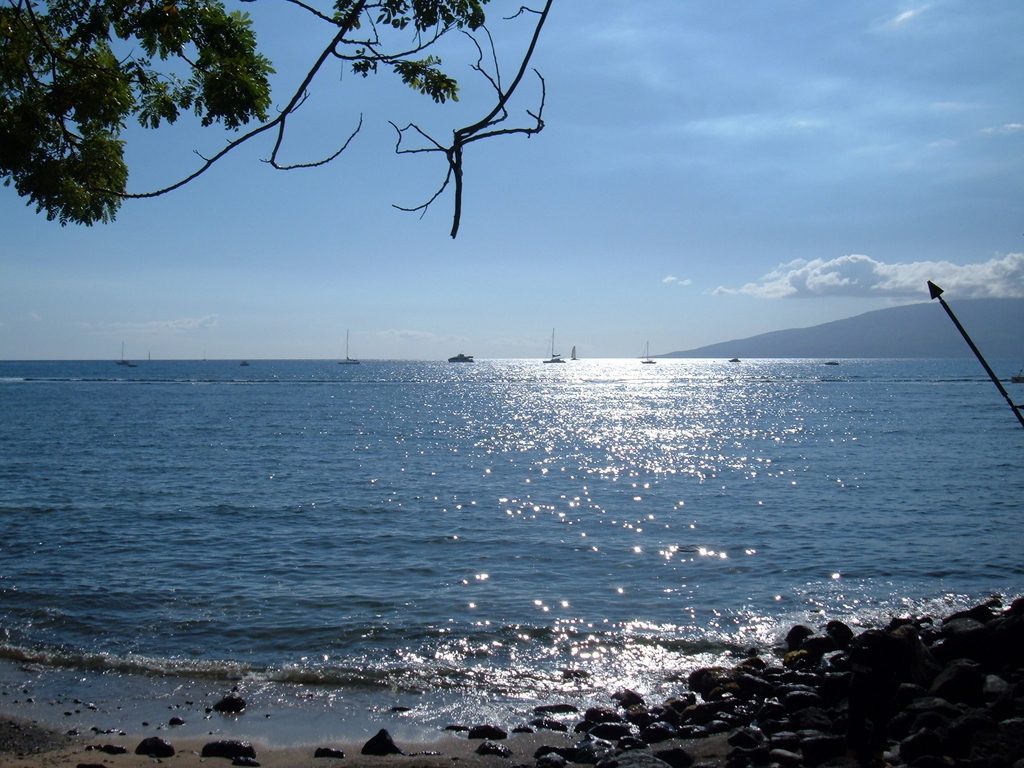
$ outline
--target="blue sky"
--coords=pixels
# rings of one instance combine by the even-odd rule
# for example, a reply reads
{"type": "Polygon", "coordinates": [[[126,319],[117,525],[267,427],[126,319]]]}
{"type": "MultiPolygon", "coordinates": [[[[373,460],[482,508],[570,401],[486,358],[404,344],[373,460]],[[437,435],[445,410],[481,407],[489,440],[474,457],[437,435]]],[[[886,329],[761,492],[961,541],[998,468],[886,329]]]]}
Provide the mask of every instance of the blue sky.
{"type": "MultiPolygon", "coordinates": [[[[480,358],[543,357],[555,327],[562,353],[575,344],[582,357],[626,357],[682,350],[784,328],[808,326],[899,303],[927,300],[926,279],[945,287],[947,299],[1024,295],[1024,5],[1017,0],[823,3],[817,0],[699,0],[556,0],[534,62],[548,84],[543,133],[481,142],[467,150],[465,211],[459,238],[449,239],[451,197],[443,197],[422,217],[392,208],[428,200],[445,172],[437,156],[395,156],[393,122],[415,121],[440,136],[481,116],[488,93],[468,69],[474,52],[456,36],[443,49],[445,64],[464,86],[460,103],[437,106],[382,74],[365,82],[333,70],[316,82],[295,124],[284,160],[300,162],[331,152],[363,115],[364,128],[339,160],[318,170],[279,172],[259,161],[271,152],[268,142],[248,146],[191,185],[157,199],[127,201],[113,224],[62,228],[24,205],[11,188],[0,188],[0,359],[115,359],[124,341],[129,358],[329,358],[344,355],[345,329],[350,329],[353,357],[439,359],[463,350],[480,358]]],[[[225,132],[183,124],[157,131],[129,130],[130,189],[141,192],[170,182],[224,142],[225,132]]],[[[279,99],[324,36],[283,2],[245,3],[279,73],[279,99]]],[[[509,70],[527,25],[500,20],[520,4],[493,0],[487,18],[509,70]]],[[[535,109],[538,83],[528,79],[516,108],[535,109]]]]}

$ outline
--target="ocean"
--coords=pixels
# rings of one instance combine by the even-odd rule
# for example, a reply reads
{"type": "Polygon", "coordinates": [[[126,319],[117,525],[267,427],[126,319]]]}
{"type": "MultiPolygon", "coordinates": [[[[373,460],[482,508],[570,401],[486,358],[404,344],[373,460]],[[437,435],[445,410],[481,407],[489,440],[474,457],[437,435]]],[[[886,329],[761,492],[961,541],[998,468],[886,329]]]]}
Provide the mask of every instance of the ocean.
{"type": "MultiPolygon", "coordinates": [[[[999,593],[1009,599],[1024,593],[1021,523],[1024,514],[1023,429],[975,360],[746,360],[577,361],[363,362],[253,360],[247,367],[236,361],[150,361],[0,362],[0,709],[84,730],[164,728],[170,711],[183,713],[183,732],[236,734],[255,727],[276,743],[359,736],[385,726],[402,738],[427,738],[445,724],[489,721],[512,726],[536,703],[604,703],[616,689],[631,688],[657,700],[679,692],[690,670],[757,650],[771,656],[790,625],[840,619],[862,629],[911,612],[939,615],[999,593]],[[246,718],[216,718],[204,709],[234,686],[251,703],[246,718]]],[[[992,361],[1007,380],[1020,361],[992,361]]],[[[1024,401],[1024,385],[1006,383],[1016,402],[1024,401]]]]}

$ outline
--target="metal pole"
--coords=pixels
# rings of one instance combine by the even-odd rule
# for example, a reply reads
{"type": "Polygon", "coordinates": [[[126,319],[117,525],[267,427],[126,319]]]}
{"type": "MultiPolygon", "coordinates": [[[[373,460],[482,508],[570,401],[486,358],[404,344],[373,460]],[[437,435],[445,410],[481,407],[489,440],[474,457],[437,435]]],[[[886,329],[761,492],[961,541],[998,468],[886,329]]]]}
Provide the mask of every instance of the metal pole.
{"type": "Polygon", "coordinates": [[[1021,407],[1014,404],[1011,398],[996,375],[992,370],[966,331],[947,304],[941,297],[943,290],[930,281],[926,281],[932,299],[938,299],[940,303],[986,371],[997,388],[1010,406],[1022,427],[1024,427],[1024,415],[1021,411],[1021,407]]]}

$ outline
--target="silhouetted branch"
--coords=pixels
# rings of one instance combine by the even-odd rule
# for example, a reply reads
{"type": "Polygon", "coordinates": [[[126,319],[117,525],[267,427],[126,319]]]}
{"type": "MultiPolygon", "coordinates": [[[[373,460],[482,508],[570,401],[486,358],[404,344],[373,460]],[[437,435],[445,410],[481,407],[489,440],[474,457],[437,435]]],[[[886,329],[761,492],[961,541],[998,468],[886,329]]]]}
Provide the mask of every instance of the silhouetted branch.
{"type": "MultiPolygon", "coordinates": [[[[453,239],[457,236],[461,220],[463,192],[463,151],[466,145],[482,139],[515,134],[533,135],[544,129],[543,110],[546,99],[546,83],[538,71],[534,69],[541,83],[541,98],[540,105],[536,112],[526,110],[527,114],[535,120],[531,127],[503,128],[493,129],[508,118],[507,105],[525,75],[553,1],[547,0],[541,11],[522,6],[512,19],[526,12],[536,13],[539,17],[529,45],[521,61],[516,76],[507,90],[502,90],[496,54],[494,57],[495,74],[491,76],[483,66],[483,50],[476,38],[470,35],[478,51],[478,59],[473,69],[483,75],[494,89],[497,96],[495,104],[485,117],[475,123],[454,131],[451,146],[445,146],[413,124],[397,130],[399,135],[395,153],[406,154],[429,152],[444,152],[449,167],[443,183],[426,203],[412,208],[394,205],[398,210],[426,212],[427,208],[442,194],[450,183],[454,180],[454,199],[453,222],[450,234],[453,239]],[[400,144],[408,131],[414,131],[434,146],[414,149],[404,149],[400,144]]],[[[492,52],[494,54],[493,40],[486,28],[492,52]]]]}

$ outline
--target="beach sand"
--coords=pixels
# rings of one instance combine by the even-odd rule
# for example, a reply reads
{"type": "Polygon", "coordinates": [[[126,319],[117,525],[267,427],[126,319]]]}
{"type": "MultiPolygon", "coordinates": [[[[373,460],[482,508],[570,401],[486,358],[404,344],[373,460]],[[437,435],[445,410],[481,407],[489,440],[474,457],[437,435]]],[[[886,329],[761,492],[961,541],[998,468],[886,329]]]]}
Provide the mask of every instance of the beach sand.
{"type": "MultiPolygon", "coordinates": [[[[285,747],[267,746],[255,731],[247,740],[256,751],[256,761],[264,768],[450,768],[457,765],[466,768],[501,768],[535,764],[534,752],[541,746],[568,746],[580,741],[581,735],[542,731],[533,733],[512,734],[500,742],[512,751],[509,757],[479,755],[475,751],[483,741],[440,731],[437,741],[417,744],[397,743],[406,755],[366,756],[360,754],[364,742],[299,745],[285,747]],[[314,758],[316,747],[330,747],[344,752],[345,758],[314,758]]],[[[133,753],[144,735],[96,735],[68,736],[41,724],[9,717],[0,717],[0,768],[73,768],[82,765],[122,768],[163,764],[176,768],[215,768],[231,766],[232,762],[226,758],[201,757],[203,745],[217,737],[189,737],[178,740],[169,735],[162,735],[176,750],[175,756],[159,759],[133,753]],[[109,754],[97,748],[107,745],[123,746],[129,751],[125,754],[109,754]]],[[[721,768],[729,749],[723,733],[708,738],[672,740],[655,745],[657,750],[681,746],[706,768],[721,768]]]]}

